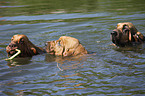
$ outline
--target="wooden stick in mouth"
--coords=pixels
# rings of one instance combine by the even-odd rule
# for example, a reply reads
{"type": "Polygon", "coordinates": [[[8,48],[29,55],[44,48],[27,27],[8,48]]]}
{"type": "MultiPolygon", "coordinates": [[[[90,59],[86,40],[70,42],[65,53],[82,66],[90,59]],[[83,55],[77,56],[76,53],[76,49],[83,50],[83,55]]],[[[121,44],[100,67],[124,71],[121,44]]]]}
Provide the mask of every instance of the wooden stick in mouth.
{"type": "Polygon", "coordinates": [[[21,53],[21,50],[17,49],[14,50],[18,52],[17,53],[10,57],[4,60],[7,60],[5,61],[12,60],[13,59],[21,53]]]}

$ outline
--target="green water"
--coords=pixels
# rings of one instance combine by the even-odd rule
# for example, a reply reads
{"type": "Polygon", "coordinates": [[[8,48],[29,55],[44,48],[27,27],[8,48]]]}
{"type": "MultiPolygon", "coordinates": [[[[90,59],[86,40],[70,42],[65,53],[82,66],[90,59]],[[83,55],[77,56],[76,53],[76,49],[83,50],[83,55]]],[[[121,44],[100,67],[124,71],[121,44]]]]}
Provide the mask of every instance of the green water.
{"type": "Polygon", "coordinates": [[[131,22],[135,25],[137,29],[145,35],[145,0],[76,0],[16,0],[0,0],[0,96],[37,96],[66,95],[99,96],[104,96],[108,95],[115,96],[123,96],[121,95],[130,96],[145,96],[145,50],[144,52],[145,46],[141,44],[141,48],[117,48],[111,45],[110,33],[116,28],[117,23],[122,22],[131,22]],[[36,45],[40,47],[44,47],[46,41],[55,40],[64,35],[71,36],[77,38],[88,51],[96,53],[96,55],[87,55],[80,57],[70,57],[64,58],[58,57],[54,57],[47,54],[36,55],[31,58],[25,58],[17,59],[10,61],[6,61],[3,59],[7,58],[7,54],[4,48],[9,44],[11,37],[15,34],[23,34],[27,35],[30,40],[36,45]]]}

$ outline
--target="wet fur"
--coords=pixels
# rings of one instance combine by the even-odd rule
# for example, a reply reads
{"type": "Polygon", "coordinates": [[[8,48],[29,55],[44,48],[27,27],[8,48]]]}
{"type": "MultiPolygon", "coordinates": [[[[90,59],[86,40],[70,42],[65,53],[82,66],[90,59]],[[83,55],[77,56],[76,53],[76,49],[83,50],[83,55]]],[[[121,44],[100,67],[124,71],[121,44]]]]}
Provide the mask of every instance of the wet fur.
{"type": "Polygon", "coordinates": [[[80,44],[79,40],[75,38],[67,36],[62,36],[57,40],[53,41],[49,41],[46,43],[46,47],[45,49],[47,53],[59,56],[74,56],[82,54],[86,54],[88,53],[86,49],[81,45],[83,44],[80,44]]]}

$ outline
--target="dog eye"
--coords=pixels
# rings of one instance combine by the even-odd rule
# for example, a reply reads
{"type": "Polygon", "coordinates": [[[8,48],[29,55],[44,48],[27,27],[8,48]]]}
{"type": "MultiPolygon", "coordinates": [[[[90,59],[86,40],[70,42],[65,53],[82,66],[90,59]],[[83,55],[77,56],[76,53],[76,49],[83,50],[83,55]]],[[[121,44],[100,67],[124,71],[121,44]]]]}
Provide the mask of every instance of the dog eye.
{"type": "Polygon", "coordinates": [[[24,39],[23,38],[19,40],[21,41],[19,43],[23,44],[24,43],[24,39]]]}
{"type": "Polygon", "coordinates": [[[111,34],[111,35],[116,36],[117,36],[117,32],[115,31],[114,30],[111,34]]]}
{"type": "Polygon", "coordinates": [[[123,29],[123,33],[125,34],[129,32],[129,30],[127,29],[123,29]]]}
{"type": "Polygon", "coordinates": [[[11,41],[13,41],[13,38],[11,38],[11,41]]]}
{"type": "Polygon", "coordinates": [[[123,32],[125,33],[129,32],[129,27],[126,25],[124,25],[123,28],[123,32]]]}
{"type": "Polygon", "coordinates": [[[58,42],[58,46],[61,46],[60,41],[58,42]]]}

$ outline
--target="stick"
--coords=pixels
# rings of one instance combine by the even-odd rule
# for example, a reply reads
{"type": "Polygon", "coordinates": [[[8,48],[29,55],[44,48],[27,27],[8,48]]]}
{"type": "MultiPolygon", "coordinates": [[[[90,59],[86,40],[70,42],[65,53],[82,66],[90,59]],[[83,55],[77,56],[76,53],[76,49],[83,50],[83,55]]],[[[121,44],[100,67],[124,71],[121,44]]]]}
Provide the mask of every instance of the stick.
{"type": "Polygon", "coordinates": [[[5,59],[6,61],[14,59],[15,57],[21,53],[21,50],[17,49],[15,49],[15,51],[19,51],[18,52],[9,58],[5,59]]]}

